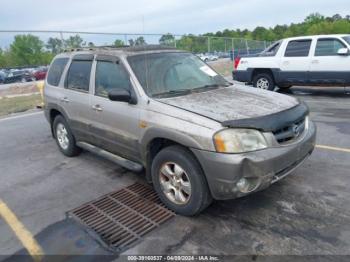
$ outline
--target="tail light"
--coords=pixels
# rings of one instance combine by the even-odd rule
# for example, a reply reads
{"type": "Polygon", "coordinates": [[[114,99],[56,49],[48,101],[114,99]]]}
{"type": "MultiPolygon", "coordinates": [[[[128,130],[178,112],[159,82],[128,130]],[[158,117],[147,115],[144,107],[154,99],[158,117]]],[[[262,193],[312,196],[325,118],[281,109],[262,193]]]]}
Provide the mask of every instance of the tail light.
{"type": "Polygon", "coordinates": [[[240,62],[241,58],[240,57],[236,57],[234,60],[234,69],[236,70],[240,62]]]}

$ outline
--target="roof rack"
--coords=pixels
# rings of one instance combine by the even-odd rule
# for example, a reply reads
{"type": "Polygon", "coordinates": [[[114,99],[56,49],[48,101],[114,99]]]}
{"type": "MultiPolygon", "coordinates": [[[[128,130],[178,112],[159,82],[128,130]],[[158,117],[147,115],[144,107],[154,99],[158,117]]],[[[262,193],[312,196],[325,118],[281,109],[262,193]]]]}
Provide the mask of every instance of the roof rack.
{"type": "Polygon", "coordinates": [[[64,52],[70,52],[85,51],[104,50],[122,50],[134,52],[141,51],[163,50],[174,50],[177,48],[161,45],[148,45],[132,46],[128,46],[128,45],[116,47],[116,46],[109,45],[105,45],[103,46],[85,47],[73,48],[69,48],[64,50],[64,52]]]}

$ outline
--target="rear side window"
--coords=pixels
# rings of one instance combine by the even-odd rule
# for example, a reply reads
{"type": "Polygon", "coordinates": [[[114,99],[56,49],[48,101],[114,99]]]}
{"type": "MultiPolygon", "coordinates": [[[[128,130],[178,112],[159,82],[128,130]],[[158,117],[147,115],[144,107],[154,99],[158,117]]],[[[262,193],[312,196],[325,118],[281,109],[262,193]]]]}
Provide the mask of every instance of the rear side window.
{"type": "Polygon", "coordinates": [[[287,46],[285,53],[285,57],[306,57],[308,56],[311,44],[311,40],[296,40],[294,41],[290,41],[287,46]]]}
{"type": "Polygon", "coordinates": [[[92,61],[87,61],[73,60],[69,68],[67,75],[66,82],[66,86],[67,88],[85,92],[89,92],[89,87],[90,77],[91,71],[92,61]]]}
{"type": "Polygon", "coordinates": [[[58,86],[64,69],[66,65],[69,60],[69,58],[56,58],[50,67],[50,69],[48,74],[47,79],[48,84],[55,86],[58,86]]]}
{"type": "Polygon", "coordinates": [[[338,40],[336,39],[319,39],[317,42],[317,43],[315,51],[315,56],[333,56],[337,55],[338,50],[342,48],[345,48],[345,45],[338,40]]]}
{"type": "Polygon", "coordinates": [[[277,53],[280,47],[281,43],[280,41],[275,43],[274,43],[262,52],[262,55],[269,56],[275,56],[277,53]]]}
{"type": "Polygon", "coordinates": [[[129,76],[127,72],[121,63],[117,62],[101,61],[97,61],[96,69],[95,84],[95,94],[99,96],[107,97],[108,93],[111,89],[123,89],[130,90],[131,86],[129,76]]]}

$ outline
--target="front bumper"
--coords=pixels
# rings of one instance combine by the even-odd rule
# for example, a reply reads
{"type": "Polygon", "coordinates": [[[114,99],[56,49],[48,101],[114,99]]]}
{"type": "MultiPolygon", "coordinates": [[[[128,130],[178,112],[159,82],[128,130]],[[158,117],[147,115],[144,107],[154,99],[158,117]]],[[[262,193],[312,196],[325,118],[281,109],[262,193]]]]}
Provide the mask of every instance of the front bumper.
{"type": "Polygon", "coordinates": [[[266,188],[273,183],[283,178],[289,174],[301,164],[312,152],[315,146],[316,130],[314,123],[310,120],[310,125],[303,139],[293,144],[266,149],[253,152],[238,154],[226,154],[200,150],[196,149],[192,149],[200,163],[206,176],[211,193],[214,199],[220,200],[237,198],[266,188]],[[243,193],[237,189],[237,182],[243,177],[257,181],[257,186],[252,192],[243,193]]]}

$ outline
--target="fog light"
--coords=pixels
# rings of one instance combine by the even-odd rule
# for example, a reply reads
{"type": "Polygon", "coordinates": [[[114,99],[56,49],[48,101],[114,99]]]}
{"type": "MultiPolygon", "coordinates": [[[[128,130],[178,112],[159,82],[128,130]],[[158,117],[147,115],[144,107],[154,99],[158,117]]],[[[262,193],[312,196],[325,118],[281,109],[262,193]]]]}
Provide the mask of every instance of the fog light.
{"type": "Polygon", "coordinates": [[[237,183],[237,185],[236,183],[238,189],[240,190],[238,191],[245,192],[249,189],[249,183],[247,179],[245,178],[241,178],[237,183]]]}
{"type": "Polygon", "coordinates": [[[260,184],[260,179],[256,178],[245,178],[243,177],[238,181],[236,185],[239,191],[243,193],[249,193],[257,189],[260,184]]]}

